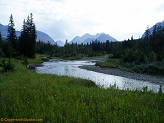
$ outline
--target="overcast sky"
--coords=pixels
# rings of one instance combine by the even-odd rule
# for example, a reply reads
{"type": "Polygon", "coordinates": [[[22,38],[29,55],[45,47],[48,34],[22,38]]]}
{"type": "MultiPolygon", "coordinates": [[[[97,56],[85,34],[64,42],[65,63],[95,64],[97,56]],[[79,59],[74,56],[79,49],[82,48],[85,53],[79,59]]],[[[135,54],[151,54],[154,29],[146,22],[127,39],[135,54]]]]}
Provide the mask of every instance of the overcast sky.
{"type": "Polygon", "coordinates": [[[7,25],[9,22],[9,17],[12,13],[13,15],[16,30],[21,30],[23,24],[23,20],[27,18],[30,13],[33,13],[34,21],[36,25],[37,30],[42,31],[50,35],[55,41],[60,40],[65,41],[67,38],[70,42],[74,36],[81,36],[86,33],[94,34],[103,32],[110,35],[118,40],[122,40],[130,38],[133,34],[133,38],[137,38],[142,35],[148,24],[150,27],[158,22],[162,22],[164,19],[164,0],[0,0],[0,21],[3,25],[7,25]]]}

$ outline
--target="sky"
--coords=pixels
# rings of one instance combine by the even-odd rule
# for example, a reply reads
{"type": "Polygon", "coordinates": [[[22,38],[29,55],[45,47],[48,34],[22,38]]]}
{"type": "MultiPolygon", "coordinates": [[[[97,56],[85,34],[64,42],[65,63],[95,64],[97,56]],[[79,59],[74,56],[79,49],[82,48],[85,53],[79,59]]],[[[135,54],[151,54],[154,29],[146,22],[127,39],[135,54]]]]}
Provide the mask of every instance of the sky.
{"type": "Polygon", "coordinates": [[[33,16],[36,27],[37,30],[42,31],[46,33],[52,37],[55,41],[60,40],[65,41],[67,38],[69,42],[76,36],[81,36],[87,33],[94,35],[94,34],[103,32],[110,35],[120,41],[133,37],[133,38],[137,38],[141,37],[145,30],[147,26],[151,27],[158,22],[162,22],[164,19],[164,0],[0,0],[0,23],[6,26],[9,22],[9,18],[12,13],[13,16],[16,30],[22,30],[23,21],[31,13],[33,13],[33,16]]]}

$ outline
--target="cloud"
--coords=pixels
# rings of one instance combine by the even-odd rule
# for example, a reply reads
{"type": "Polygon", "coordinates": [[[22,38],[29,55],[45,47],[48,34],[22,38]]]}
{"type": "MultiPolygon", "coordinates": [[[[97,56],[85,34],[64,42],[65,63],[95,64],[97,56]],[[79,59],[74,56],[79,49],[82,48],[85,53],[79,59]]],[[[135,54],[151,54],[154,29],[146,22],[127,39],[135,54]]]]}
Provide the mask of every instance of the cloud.
{"type": "Polygon", "coordinates": [[[163,21],[164,7],[163,0],[132,0],[99,0],[27,0],[0,0],[0,8],[4,11],[0,13],[0,23],[7,25],[9,20],[9,15],[13,14],[15,24],[18,31],[22,28],[23,20],[26,19],[29,14],[33,12],[34,21],[38,30],[43,31],[51,36],[55,40],[59,40],[59,39],[63,40],[67,39],[70,40],[77,35],[83,35],[84,33],[88,33],[95,34],[100,32],[104,32],[109,34],[117,39],[123,40],[129,36],[129,34],[131,38],[131,32],[136,32],[136,37],[140,37],[138,32],[143,33],[145,30],[147,25],[152,26],[157,22],[163,21]]]}
{"type": "Polygon", "coordinates": [[[60,21],[56,20],[55,21],[44,24],[38,25],[40,28],[37,29],[42,30],[45,32],[49,32],[48,33],[53,39],[58,40],[64,40],[64,42],[71,31],[70,29],[71,29],[69,25],[63,21],[61,19],[60,21]],[[46,29],[45,27],[46,25],[46,29]]]}
{"type": "Polygon", "coordinates": [[[66,0],[49,0],[51,1],[60,2],[64,2],[66,0]]]}
{"type": "Polygon", "coordinates": [[[158,12],[163,12],[164,10],[164,3],[162,4],[161,4],[157,7],[154,9],[158,12]]]}

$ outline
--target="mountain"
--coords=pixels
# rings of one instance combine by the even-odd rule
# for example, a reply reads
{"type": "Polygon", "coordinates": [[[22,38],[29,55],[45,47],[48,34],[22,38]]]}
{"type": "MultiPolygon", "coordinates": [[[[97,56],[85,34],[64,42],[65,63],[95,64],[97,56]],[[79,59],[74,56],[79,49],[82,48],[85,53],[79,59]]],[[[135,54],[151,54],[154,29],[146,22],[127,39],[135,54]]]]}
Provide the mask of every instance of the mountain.
{"type": "Polygon", "coordinates": [[[69,44],[75,43],[79,44],[83,43],[83,41],[82,37],[77,36],[75,37],[74,37],[72,41],[69,42],[69,44]]]}
{"type": "MultiPolygon", "coordinates": [[[[153,31],[156,24],[157,29],[160,25],[161,26],[164,27],[164,20],[163,22],[159,22],[157,23],[153,26],[150,28],[149,29],[150,35],[152,35],[153,31]]],[[[146,32],[142,35],[141,39],[142,38],[146,37],[146,32]]]]}
{"type": "Polygon", "coordinates": [[[87,33],[85,34],[81,37],[79,36],[75,36],[77,37],[73,38],[73,40],[69,42],[70,44],[73,43],[81,44],[82,43],[86,44],[96,40],[96,39],[101,42],[106,42],[106,40],[113,41],[118,41],[116,39],[107,34],[103,33],[97,33],[96,35],[92,35],[87,33]]]}
{"type": "Polygon", "coordinates": [[[63,47],[64,46],[64,42],[63,42],[59,40],[60,41],[56,41],[57,45],[58,46],[63,47]]]}
{"type": "MultiPolygon", "coordinates": [[[[8,26],[5,26],[0,23],[0,30],[2,37],[2,39],[6,39],[7,38],[8,30],[8,26]]],[[[19,35],[20,37],[20,32],[18,31],[16,31],[17,38],[19,35]]]]}
{"type": "Polygon", "coordinates": [[[39,41],[39,40],[44,42],[47,43],[48,43],[48,40],[52,45],[55,44],[55,41],[47,34],[43,32],[39,31],[37,31],[36,35],[37,33],[37,41],[39,41]]]}
{"type": "Polygon", "coordinates": [[[101,34],[97,39],[98,41],[105,42],[108,40],[111,41],[118,41],[116,39],[107,34],[101,34]]]}
{"type": "MultiPolygon", "coordinates": [[[[105,33],[97,33],[96,35],[92,35],[84,40],[83,42],[84,44],[91,43],[91,42],[96,40],[97,39],[103,34],[105,33]]],[[[100,42],[101,42],[101,41],[100,40],[100,42]]]]}
{"type": "MultiPolygon", "coordinates": [[[[46,43],[49,41],[51,44],[55,44],[55,41],[47,34],[43,32],[37,30],[36,35],[37,33],[37,41],[39,41],[39,40],[46,43]]],[[[2,39],[6,39],[7,37],[8,30],[8,26],[7,26],[0,24],[0,30],[2,37],[2,39]]],[[[16,31],[16,36],[19,37],[21,33],[20,31],[16,31]]]]}

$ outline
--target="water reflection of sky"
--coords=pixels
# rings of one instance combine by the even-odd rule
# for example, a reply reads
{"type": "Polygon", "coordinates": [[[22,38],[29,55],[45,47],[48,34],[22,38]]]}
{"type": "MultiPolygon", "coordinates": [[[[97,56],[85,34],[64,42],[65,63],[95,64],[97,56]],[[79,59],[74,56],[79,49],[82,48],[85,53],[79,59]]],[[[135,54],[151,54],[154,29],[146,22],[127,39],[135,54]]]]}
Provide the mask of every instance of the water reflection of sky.
{"type": "MultiPolygon", "coordinates": [[[[65,61],[51,60],[51,61],[43,63],[44,66],[42,67],[38,67],[36,68],[36,72],[41,73],[53,74],[60,75],[72,76],[74,77],[86,79],[94,81],[96,84],[106,88],[111,86],[112,85],[116,84],[116,87],[117,85],[119,89],[135,89],[142,90],[142,88],[147,86],[148,88],[148,90],[153,90],[154,92],[158,92],[159,88],[159,86],[158,84],[142,81],[131,79],[123,77],[111,75],[109,75],[101,73],[90,71],[83,69],[78,68],[78,66],[85,65],[94,65],[95,63],[89,60],[87,61],[65,61]]],[[[162,87],[163,93],[164,91],[164,87],[162,87]]]]}

